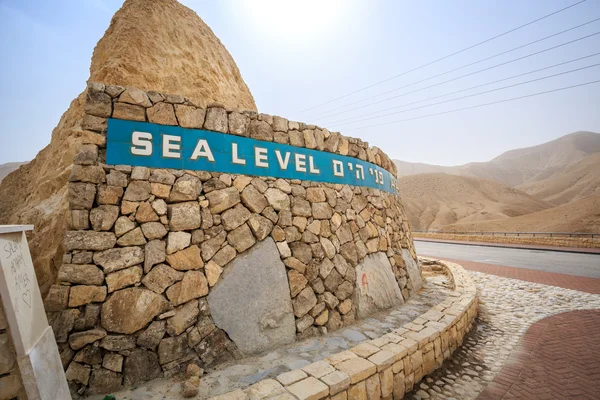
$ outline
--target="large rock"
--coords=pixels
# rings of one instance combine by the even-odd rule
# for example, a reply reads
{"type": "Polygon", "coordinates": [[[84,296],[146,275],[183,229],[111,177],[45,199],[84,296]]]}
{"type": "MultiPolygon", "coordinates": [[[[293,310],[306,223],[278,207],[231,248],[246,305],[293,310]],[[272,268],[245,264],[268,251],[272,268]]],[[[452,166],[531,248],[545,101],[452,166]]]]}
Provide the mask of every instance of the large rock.
{"type": "Polygon", "coordinates": [[[421,271],[416,261],[412,257],[409,250],[402,248],[402,255],[408,276],[412,285],[412,291],[418,291],[422,286],[422,280],[421,271]]]}
{"type": "MultiPolygon", "coordinates": [[[[88,82],[103,82],[107,85],[119,85],[176,94],[189,98],[192,103],[204,108],[212,102],[218,102],[227,109],[256,110],[255,103],[234,61],[221,42],[196,13],[176,1],[158,1],[128,0],[115,15],[103,37],[94,49],[88,82]]],[[[51,138],[50,144],[38,153],[35,159],[3,179],[0,188],[0,224],[34,224],[36,229],[28,238],[38,281],[44,296],[54,282],[64,249],[60,246],[67,230],[68,194],[68,180],[73,158],[82,143],[103,144],[106,139],[100,132],[106,129],[106,118],[100,117],[84,116],[84,106],[88,91],[87,89],[74,99],[52,132],[46,132],[46,137],[51,138]]],[[[117,97],[123,91],[118,86],[107,86],[107,94],[117,97]]]]}
{"type": "Polygon", "coordinates": [[[356,289],[358,301],[358,316],[362,318],[374,312],[400,305],[404,302],[401,292],[392,270],[391,265],[384,252],[379,252],[366,256],[356,269],[356,289]]]}
{"type": "Polygon", "coordinates": [[[149,290],[138,288],[130,288],[115,292],[103,305],[101,313],[101,324],[107,331],[126,334],[131,334],[139,330],[148,324],[154,317],[170,308],[168,301],[162,296],[149,290]]]}
{"type": "Polygon", "coordinates": [[[215,324],[225,331],[243,353],[252,354],[293,342],[296,330],[290,295],[290,291],[285,266],[281,261],[275,243],[271,238],[267,238],[245,254],[239,256],[228,265],[220,280],[213,288],[207,298],[215,324]]]}

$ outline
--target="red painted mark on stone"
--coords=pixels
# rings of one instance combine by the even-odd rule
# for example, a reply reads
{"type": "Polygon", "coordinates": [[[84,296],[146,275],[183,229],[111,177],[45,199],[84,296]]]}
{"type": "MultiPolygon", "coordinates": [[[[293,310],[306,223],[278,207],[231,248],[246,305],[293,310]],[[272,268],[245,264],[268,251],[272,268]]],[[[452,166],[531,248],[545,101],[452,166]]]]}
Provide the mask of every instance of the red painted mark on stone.
{"type": "Polygon", "coordinates": [[[363,273],[361,279],[361,284],[363,287],[364,288],[368,289],[368,279],[366,273],[363,273]]]}

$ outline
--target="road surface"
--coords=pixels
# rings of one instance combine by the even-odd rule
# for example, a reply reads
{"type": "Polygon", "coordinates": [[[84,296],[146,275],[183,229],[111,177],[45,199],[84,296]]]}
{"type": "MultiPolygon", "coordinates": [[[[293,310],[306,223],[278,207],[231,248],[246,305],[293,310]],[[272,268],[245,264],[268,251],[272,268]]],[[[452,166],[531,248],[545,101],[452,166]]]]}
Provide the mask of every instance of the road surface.
{"type": "Polygon", "coordinates": [[[490,264],[537,270],[594,278],[600,278],[600,255],[521,249],[466,245],[442,243],[419,241],[415,239],[415,246],[418,255],[476,262],[490,264]]]}

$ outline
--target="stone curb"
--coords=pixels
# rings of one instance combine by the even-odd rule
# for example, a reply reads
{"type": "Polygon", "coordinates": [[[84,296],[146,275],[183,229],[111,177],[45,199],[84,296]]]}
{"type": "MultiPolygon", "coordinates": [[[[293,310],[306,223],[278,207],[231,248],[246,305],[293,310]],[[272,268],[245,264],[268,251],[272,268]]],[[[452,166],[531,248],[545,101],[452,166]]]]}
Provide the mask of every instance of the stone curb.
{"type": "Polygon", "coordinates": [[[476,286],[467,271],[459,264],[428,258],[425,261],[438,261],[445,269],[454,283],[454,292],[445,300],[412,321],[393,331],[375,339],[367,341],[353,348],[333,355],[302,368],[284,373],[273,379],[265,379],[243,390],[237,390],[211,398],[210,400],[242,400],[270,398],[310,400],[327,399],[335,400],[380,398],[385,399],[401,399],[425,376],[441,366],[462,343],[464,336],[470,331],[478,310],[478,298],[476,286]]]}

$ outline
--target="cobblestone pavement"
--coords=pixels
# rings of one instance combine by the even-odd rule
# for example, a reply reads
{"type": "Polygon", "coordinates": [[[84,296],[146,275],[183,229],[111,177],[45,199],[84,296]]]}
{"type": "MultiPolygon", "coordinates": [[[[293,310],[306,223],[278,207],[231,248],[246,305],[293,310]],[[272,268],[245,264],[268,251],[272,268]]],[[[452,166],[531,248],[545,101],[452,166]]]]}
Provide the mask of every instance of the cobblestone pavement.
{"type": "MultiPolygon", "coordinates": [[[[466,400],[475,399],[495,377],[505,364],[522,336],[533,323],[547,316],[574,310],[600,309],[600,295],[588,293],[530,282],[512,279],[471,271],[472,276],[480,292],[480,309],[477,324],[467,336],[461,348],[437,370],[424,380],[409,394],[404,398],[413,399],[447,399],[466,400]]],[[[598,342],[589,344],[598,346],[598,342]]]]}
{"type": "MultiPolygon", "coordinates": [[[[221,365],[201,378],[198,399],[203,399],[238,389],[243,389],[265,378],[274,378],[284,372],[300,368],[357,345],[364,341],[379,337],[413,320],[447,298],[452,291],[449,287],[448,279],[446,275],[432,273],[427,275],[424,288],[398,308],[371,315],[370,317],[359,321],[355,324],[320,337],[310,338],[259,356],[246,358],[221,365]]],[[[181,383],[171,379],[156,379],[131,390],[123,390],[114,394],[118,400],[136,400],[181,399],[181,383]]],[[[101,400],[104,396],[90,396],[89,400],[101,400]]]]}
{"type": "Polygon", "coordinates": [[[529,399],[599,399],[600,393],[600,310],[578,310],[547,317],[537,322],[528,329],[502,369],[479,396],[476,400],[529,399]]]}

